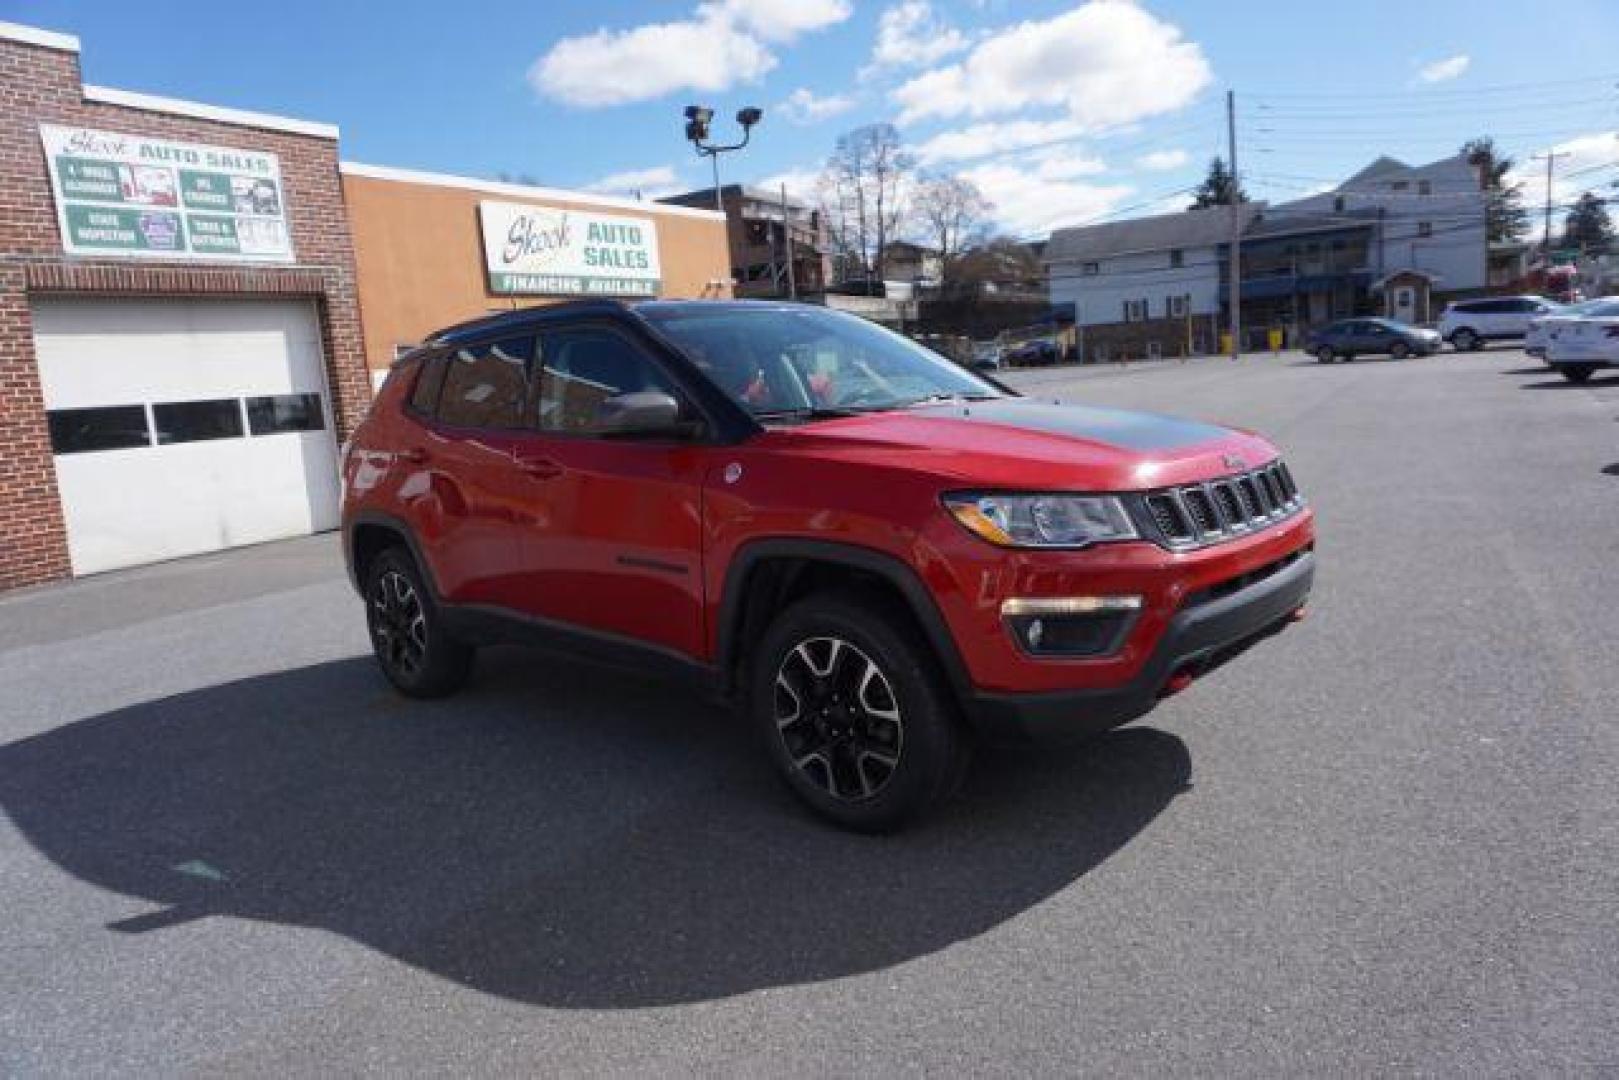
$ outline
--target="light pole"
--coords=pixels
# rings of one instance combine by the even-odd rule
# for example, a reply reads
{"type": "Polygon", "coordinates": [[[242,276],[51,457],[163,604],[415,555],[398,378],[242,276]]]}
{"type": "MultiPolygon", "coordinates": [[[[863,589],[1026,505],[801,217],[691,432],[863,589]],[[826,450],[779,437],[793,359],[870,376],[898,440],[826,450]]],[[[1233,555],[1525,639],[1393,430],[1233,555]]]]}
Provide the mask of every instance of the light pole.
{"type": "Polygon", "coordinates": [[[762,119],[763,113],[761,109],[752,106],[741,109],[736,115],[736,120],[743,130],[742,141],[728,145],[716,145],[708,142],[714,110],[705,106],[691,105],[685,108],[684,113],[686,119],[685,134],[699,156],[708,156],[712,162],[714,194],[716,210],[724,214],[724,208],[719,179],[718,159],[720,154],[739,150],[748,144],[752,128],[762,119]]]}

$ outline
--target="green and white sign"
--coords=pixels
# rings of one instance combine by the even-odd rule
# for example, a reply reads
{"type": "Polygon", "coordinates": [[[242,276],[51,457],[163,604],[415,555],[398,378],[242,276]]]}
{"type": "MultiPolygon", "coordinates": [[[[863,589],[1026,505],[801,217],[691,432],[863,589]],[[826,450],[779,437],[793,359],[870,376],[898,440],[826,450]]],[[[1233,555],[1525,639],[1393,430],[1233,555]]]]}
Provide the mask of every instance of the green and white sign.
{"type": "Polygon", "coordinates": [[[64,250],[71,254],[242,262],[292,262],[293,256],[278,156],[263,152],[154,139],[82,128],[41,125],[40,131],[50,171],[64,250]]]}
{"type": "Polygon", "coordinates": [[[503,294],[657,297],[661,282],[656,226],[652,219],[592,213],[535,205],[484,201],[479,207],[486,266],[491,292],[503,294]]]}

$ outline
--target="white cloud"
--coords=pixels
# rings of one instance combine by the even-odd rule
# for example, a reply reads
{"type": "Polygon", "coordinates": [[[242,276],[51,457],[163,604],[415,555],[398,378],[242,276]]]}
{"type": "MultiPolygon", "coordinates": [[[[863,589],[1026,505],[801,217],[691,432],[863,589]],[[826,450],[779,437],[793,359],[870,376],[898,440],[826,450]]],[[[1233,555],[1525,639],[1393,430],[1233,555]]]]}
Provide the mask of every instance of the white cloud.
{"type": "Polygon", "coordinates": [[[1516,156],[1516,163],[1505,179],[1508,184],[1519,185],[1522,204],[1529,215],[1531,226],[1527,239],[1538,242],[1544,235],[1544,206],[1547,188],[1544,155],[1550,151],[1565,156],[1556,158],[1551,190],[1554,207],[1552,221],[1553,237],[1560,236],[1568,205],[1574,202],[1582,192],[1603,184],[1614,176],[1610,171],[1597,171],[1598,166],[1610,164],[1619,158],[1619,136],[1612,133],[1593,133],[1516,156]],[[1542,160],[1531,160],[1538,155],[1542,160]]]}
{"type": "Polygon", "coordinates": [[[820,171],[812,167],[798,167],[774,174],[755,181],[753,185],[772,193],[779,193],[784,184],[791,199],[814,205],[818,200],[818,186],[820,178],[820,171]]]}
{"type": "Polygon", "coordinates": [[[1091,160],[1081,156],[1066,160],[1058,155],[1050,155],[1032,168],[1026,163],[996,161],[961,171],[960,175],[975,184],[994,202],[996,221],[1008,232],[1021,236],[1044,234],[1055,228],[1087,221],[1111,211],[1135,190],[1125,185],[1083,183],[1072,178],[1093,171],[1091,160]]]}
{"type": "Polygon", "coordinates": [[[1459,54],[1427,64],[1420,69],[1417,76],[1418,80],[1423,83],[1437,83],[1457,78],[1466,72],[1470,65],[1470,57],[1465,54],[1459,54]]]}
{"type": "Polygon", "coordinates": [[[1043,180],[1061,180],[1099,174],[1106,171],[1106,165],[1098,158],[1087,156],[1075,149],[1064,146],[1054,146],[1036,150],[1021,157],[1020,162],[1033,171],[1035,176],[1043,180]]]}
{"type": "Polygon", "coordinates": [[[891,96],[901,108],[901,124],[932,117],[1003,115],[1034,106],[1062,106],[1072,119],[1090,129],[1125,123],[1178,108],[1190,102],[1213,78],[1200,46],[1185,40],[1178,28],[1126,0],[1092,0],[1049,20],[1023,22],[997,32],[975,46],[963,61],[929,71],[899,86],[891,96]]]}
{"type": "Polygon", "coordinates": [[[1136,161],[1137,167],[1151,171],[1169,171],[1185,165],[1189,160],[1189,156],[1186,151],[1179,149],[1169,149],[1150,152],[1139,157],[1136,161]]]}
{"type": "Polygon", "coordinates": [[[804,33],[847,19],[851,10],[848,0],[716,0],[699,5],[688,19],[642,25],[626,30],[600,29],[590,34],[560,39],[529,68],[528,81],[540,94],[577,106],[609,106],[653,99],[684,89],[717,93],[735,84],[755,81],[776,67],[778,61],[768,45],[786,43],[804,33]]]}
{"type": "Polygon", "coordinates": [[[674,166],[662,165],[642,169],[630,170],[613,173],[585,186],[586,191],[623,195],[638,195],[649,200],[680,192],[683,188],[674,166]]]}
{"type": "Polygon", "coordinates": [[[1021,120],[975,124],[962,129],[946,131],[933,136],[916,147],[916,154],[925,165],[956,161],[966,161],[1074,139],[1083,132],[1084,126],[1072,120],[1060,119],[1051,121],[1021,120]]]}
{"type": "Polygon", "coordinates": [[[800,88],[792,92],[775,110],[792,123],[804,125],[813,124],[844,113],[854,108],[856,102],[854,96],[833,94],[822,97],[807,88],[800,88]]]}
{"type": "Polygon", "coordinates": [[[964,34],[940,20],[927,0],[904,0],[885,9],[880,18],[877,38],[871,60],[871,69],[917,67],[935,63],[966,48],[970,42],[964,34]]]}

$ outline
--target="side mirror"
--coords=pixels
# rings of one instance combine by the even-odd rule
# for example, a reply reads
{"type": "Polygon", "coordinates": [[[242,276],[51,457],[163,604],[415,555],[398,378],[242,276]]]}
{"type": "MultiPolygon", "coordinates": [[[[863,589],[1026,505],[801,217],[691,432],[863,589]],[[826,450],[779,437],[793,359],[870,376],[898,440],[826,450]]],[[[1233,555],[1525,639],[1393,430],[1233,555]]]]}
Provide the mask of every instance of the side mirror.
{"type": "Polygon", "coordinates": [[[692,426],[681,420],[681,404],[671,395],[656,390],[621,394],[603,400],[597,408],[597,429],[601,435],[631,437],[684,437],[690,434],[692,426]]]}

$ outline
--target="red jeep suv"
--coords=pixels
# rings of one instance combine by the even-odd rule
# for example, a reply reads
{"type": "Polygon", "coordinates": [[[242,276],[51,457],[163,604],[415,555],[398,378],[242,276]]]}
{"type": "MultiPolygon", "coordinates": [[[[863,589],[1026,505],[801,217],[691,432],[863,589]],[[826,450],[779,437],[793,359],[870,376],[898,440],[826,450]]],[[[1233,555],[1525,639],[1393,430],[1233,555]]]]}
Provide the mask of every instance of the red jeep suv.
{"type": "Polygon", "coordinates": [[[818,307],[775,303],[585,301],[497,315],[441,331],[397,363],[344,453],[344,548],[383,674],[408,696],[445,695],[466,681],[479,643],[519,640],[599,661],[684,674],[741,708],[789,786],[816,811],[851,829],[891,829],[948,794],[963,774],[973,742],[1076,738],[1119,726],[1302,614],[1314,574],[1313,517],[1274,447],[1260,436],[1186,420],[1024,398],[876,325],[818,307]]]}

